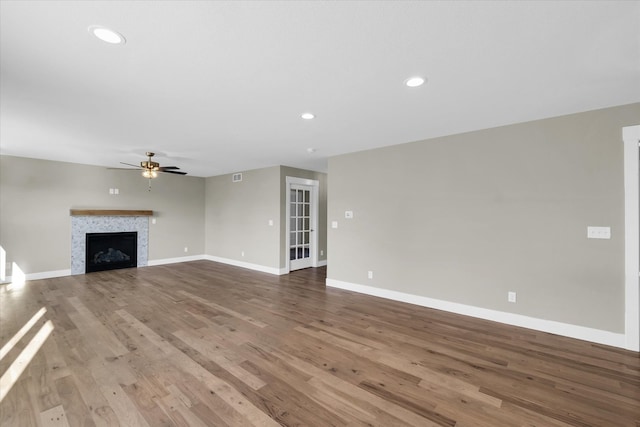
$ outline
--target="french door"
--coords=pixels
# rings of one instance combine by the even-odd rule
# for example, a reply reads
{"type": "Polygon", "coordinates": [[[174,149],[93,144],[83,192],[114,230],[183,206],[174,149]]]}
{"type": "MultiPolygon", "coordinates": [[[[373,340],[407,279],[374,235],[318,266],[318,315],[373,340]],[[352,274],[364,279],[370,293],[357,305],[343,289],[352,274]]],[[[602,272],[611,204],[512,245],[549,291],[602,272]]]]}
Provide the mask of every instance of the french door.
{"type": "Polygon", "coordinates": [[[289,271],[312,267],[317,264],[317,256],[316,252],[317,242],[317,181],[299,179],[287,177],[288,186],[287,203],[288,225],[287,223],[288,261],[289,271]]]}

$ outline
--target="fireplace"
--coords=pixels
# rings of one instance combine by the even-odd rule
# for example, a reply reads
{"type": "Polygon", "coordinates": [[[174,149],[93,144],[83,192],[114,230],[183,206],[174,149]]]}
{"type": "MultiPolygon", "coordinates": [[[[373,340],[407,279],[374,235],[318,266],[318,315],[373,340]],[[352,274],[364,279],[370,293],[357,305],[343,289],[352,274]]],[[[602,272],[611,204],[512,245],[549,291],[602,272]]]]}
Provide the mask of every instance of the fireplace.
{"type": "Polygon", "coordinates": [[[86,233],[86,255],[85,272],[87,273],[99,271],[126,268],[137,267],[137,260],[138,232],[111,232],[109,233],[86,233]]]}
{"type": "MultiPolygon", "coordinates": [[[[87,253],[87,233],[106,233],[137,232],[137,244],[136,251],[137,265],[132,263],[131,267],[143,267],[148,265],[149,233],[149,217],[153,215],[153,211],[129,210],[102,210],[70,209],[71,223],[71,275],[84,274],[89,271],[86,267],[87,253]]],[[[120,250],[130,256],[127,252],[120,250]]]]}

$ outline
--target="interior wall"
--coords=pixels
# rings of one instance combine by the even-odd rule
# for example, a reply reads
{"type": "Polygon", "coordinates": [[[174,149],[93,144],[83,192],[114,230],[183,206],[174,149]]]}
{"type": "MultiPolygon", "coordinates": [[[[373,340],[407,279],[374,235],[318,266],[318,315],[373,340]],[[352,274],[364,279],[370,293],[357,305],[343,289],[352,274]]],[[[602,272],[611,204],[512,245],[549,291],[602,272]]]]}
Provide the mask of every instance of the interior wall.
{"type": "Polygon", "coordinates": [[[456,303],[614,332],[624,332],[624,212],[622,127],[638,123],[640,104],[622,106],[332,157],[329,161],[328,221],[338,221],[338,229],[328,229],[328,279],[389,290],[456,303]],[[587,226],[610,226],[612,236],[610,240],[587,239],[587,226]],[[517,303],[506,302],[509,290],[517,293],[517,303]],[[344,210],[353,210],[354,219],[344,219],[344,210]],[[367,271],[373,271],[373,279],[367,279],[367,271]]]}
{"type": "Polygon", "coordinates": [[[205,249],[207,255],[272,268],[279,268],[280,264],[279,242],[280,234],[280,167],[276,166],[242,172],[242,182],[232,182],[232,174],[223,175],[206,178],[206,209],[205,232],[206,240],[205,249]],[[269,220],[273,221],[273,225],[269,225],[269,220]]]}
{"type": "Polygon", "coordinates": [[[64,270],[70,269],[70,251],[71,235],[69,210],[73,208],[114,209],[138,209],[153,210],[156,223],[149,226],[149,261],[204,254],[204,193],[205,183],[203,178],[162,174],[152,181],[152,189],[148,192],[148,181],[133,171],[112,170],[102,167],[7,156],[0,156],[0,244],[6,251],[8,263],[14,262],[27,274],[64,270]],[[109,188],[119,188],[119,195],[109,195],[109,188]]]}
{"type": "Polygon", "coordinates": [[[70,209],[142,209],[153,210],[156,224],[150,224],[149,241],[149,261],[172,259],[188,256],[209,255],[279,269],[286,265],[283,250],[285,184],[286,174],[320,180],[320,247],[326,252],[326,174],[279,166],[243,172],[243,182],[231,183],[231,175],[203,178],[162,174],[152,181],[152,191],[148,192],[148,182],[135,172],[108,169],[101,167],[0,155],[0,244],[6,251],[8,265],[15,261],[26,274],[53,272],[70,269],[70,209]],[[119,195],[109,195],[109,188],[119,188],[119,195]]]}
{"type": "Polygon", "coordinates": [[[287,176],[306,179],[315,180],[319,182],[318,197],[318,229],[316,230],[318,234],[318,258],[319,262],[325,262],[327,258],[327,174],[318,172],[283,166],[281,168],[280,191],[280,210],[281,214],[280,219],[280,255],[280,268],[285,268],[288,254],[286,250],[287,237],[286,234],[286,193],[287,189],[286,180],[287,176]]]}

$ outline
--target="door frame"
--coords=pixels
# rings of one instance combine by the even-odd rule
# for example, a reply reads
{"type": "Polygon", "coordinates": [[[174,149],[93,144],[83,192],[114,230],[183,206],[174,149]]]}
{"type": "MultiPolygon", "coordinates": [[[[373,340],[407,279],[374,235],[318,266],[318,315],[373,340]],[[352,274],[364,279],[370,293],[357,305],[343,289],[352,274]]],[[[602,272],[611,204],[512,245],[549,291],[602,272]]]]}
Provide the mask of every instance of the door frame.
{"type": "Polygon", "coordinates": [[[310,235],[310,255],[312,267],[318,267],[318,230],[319,200],[319,181],[315,180],[286,176],[286,184],[285,229],[285,272],[290,273],[290,213],[290,194],[292,185],[304,185],[312,187],[311,196],[311,217],[310,226],[313,231],[310,235]]]}
{"type": "Polygon", "coordinates": [[[622,132],[624,147],[624,181],[625,203],[625,339],[625,346],[628,350],[640,351],[640,264],[639,258],[640,254],[640,182],[639,169],[640,163],[639,159],[640,153],[640,125],[622,127],[622,132]]]}

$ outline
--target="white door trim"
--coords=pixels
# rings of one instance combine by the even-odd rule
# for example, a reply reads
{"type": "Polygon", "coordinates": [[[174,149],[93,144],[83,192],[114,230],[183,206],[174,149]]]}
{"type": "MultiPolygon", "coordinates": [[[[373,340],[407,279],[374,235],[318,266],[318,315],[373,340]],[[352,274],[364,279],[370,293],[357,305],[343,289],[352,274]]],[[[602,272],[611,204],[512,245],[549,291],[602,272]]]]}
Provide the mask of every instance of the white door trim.
{"type": "Polygon", "coordinates": [[[640,135],[640,125],[623,127],[622,132],[624,147],[624,180],[625,202],[625,342],[625,347],[629,350],[640,351],[640,282],[639,278],[640,270],[640,197],[639,193],[640,187],[639,175],[640,135]]]}
{"type": "Polygon", "coordinates": [[[285,214],[286,218],[285,237],[285,260],[285,271],[290,273],[290,192],[292,184],[304,185],[312,187],[311,197],[312,205],[311,229],[314,230],[311,234],[310,243],[311,244],[310,253],[312,267],[318,267],[318,235],[319,195],[319,181],[315,180],[286,176],[286,201],[285,214]]]}

